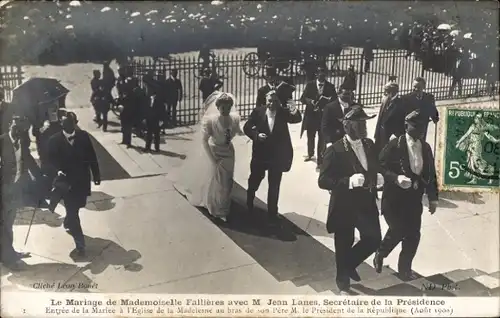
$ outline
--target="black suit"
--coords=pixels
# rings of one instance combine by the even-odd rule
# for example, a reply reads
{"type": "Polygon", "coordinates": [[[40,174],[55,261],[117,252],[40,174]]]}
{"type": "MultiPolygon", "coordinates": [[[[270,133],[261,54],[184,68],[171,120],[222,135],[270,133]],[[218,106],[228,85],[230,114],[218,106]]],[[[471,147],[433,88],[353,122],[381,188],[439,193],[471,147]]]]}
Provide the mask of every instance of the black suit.
{"type": "Polygon", "coordinates": [[[243,128],[244,133],[253,140],[252,151],[252,156],[250,168],[251,171],[248,183],[247,202],[253,202],[255,195],[265,175],[265,171],[268,170],[268,180],[269,184],[268,199],[268,210],[270,214],[278,214],[278,209],[279,189],[283,172],[288,172],[291,168],[293,157],[293,151],[291,139],[288,126],[288,123],[298,123],[302,120],[302,116],[298,110],[293,114],[287,109],[278,106],[272,133],[270,130],[266,113],[267,107],[258,107],[253,110],[243,128]],[[265,133],[268,137],[263,141],[259,141],[257,137],[259,133],[265,133]]]}
{"type": "Polygon", "coordinates": [[[377,151],[380,152],[388,142],[392,134],[398,137],[405,133],[405,126],[404,128],[406,112],[405,107],[400,96],[398,96],[393,99],[385,98],[381,105],[377,121],[374,138],[377,151]]]}
{"type": "Polygon", "coordinates": [[[346,138],[342,138],[326,149],[317,185],[322,189],[331,191],[326,225],[328,233],[334,233],[337,270],[336,283],[342,291],[349,288],[349,274],[377,249],[381,239],[381,232],[376,201],[377,174],[380,170],[373,142],[369,139],[362,139],[367,161],[367,170],[364,169],[346,138]],[[349,180],[352,175],[360,172],[366,177],[364,187],[349,189],[349,180]],[[355,227],[360,232],[361,240],[353,246],[355,227]]]}
{"type": "Polygon", "coordinates": [[[77,248],[84,248],[85,244],[79,217],[79,209],[86,205],[87,198],[91,193],[91,172],[94,181],[100,181],[100,171],[96,154],[89,135],[86,131],[76,129],[72,145],[61,131],[51,137],[49,141],[49,161],[55,171],[62,171],[66,176],[66,181],[70,187],[69,192],[65,193],[63,197],[66,214],[64,222],[65,227],[69,230],[75,241],[77,248]]]}
{"type": "Polygon", "coordinates": [[[398,267],[400,271],[407,271],[411,270],[412,261],[416,253],[420,239],[421,217],[423,211],[422,198],[425,191],[430,201],[438,201],[437,181],[432,150],[428,143],[422,141],[422,151],[423,167],[420,175],[414,174],[410,167],[406,135],[403,135],[390,141],[380,154],[380,162],[385,181],[382,200],[381,211],[385,218],[389,228],[380,246],[379,253],[381,257],[385,257],[402,241],[402,247],[398,267]],[[418,183],[418,188],[414,190],[413,186],[406,190],[399,187],[396,183],[398,175],[404,175],[418,183]]]}
{"type": "Polygon", "coordinates": [[[316,108],[312,105],[319,100],[320,96],[330,97],[333,99],[337,98],[335,87],[332,83],[325,81],[323,85],[322,92],[319,91],[317,81],[315,80],[307,83],[303,93],[300,99],[302,103],[306,105],[301,130],[301,136],[304,131],[307,131],[308,147],[308,156],[310,157],[314,156],[315,138],[317,132],[318,134],[317,152],[318,158],[318,164],[321,164],[322,160],[322,155],[325,143],[324,144],[322,129],[321,131],[321,126],[323,107],[320,108],[316,108]]]}
{"type": "Polygon", "coordinates": [[[266,84],[258,89],[257,93],[256,104],[256,108],[267,105],[266,104],[266,97],[267,93],[276,88],[275,87],[268,84],[266,84]]]}
{"type": "Polygon", "coordinates": [[[147,127],[146,144],[145,148],[149,150],[151,148],[151,144],[154,138],[154,144],[157,151],[160,149],[160,129],[161,131],[160,121],[165,118],[166,109],[165,106],[165,100],[158,94],[154,96],[152,101],[150,105],[148,105],[146,112],[146,123],[147,127]]]}
{"type": "Polygon", "coordinates": [[[334,143],[342,138],[346,134],[343,127],[342,120],[345,114],[339,101],[336,99],[324,106],[321,122],[321,129],[323,136],[325,145],[329,143],[334,143]]]}
{"type": "Polygon", "coordinates": [[[415,110],[419,110],[423,120],[427,122],[425,126],[425,132],[424,136],[427,136],[428,122],[430,118],[436,123],[439,119],[439,113],[436,107],[434,95],[424,92],[421,99],[418,99],[416,93],[412,93],[402,96],[402,102],[405,106],[405,116],[415,110]]]}
{"type": "Polygon", "coordinates": [[[166,118],[175,126],[177,123],[177,107],[178,103],[182,100],[183,91],[182,82],[177,78],[173,78],[171,77],[166,80],[166,103],[167,107],[166,114],[166,118]]]}
{"type": "Polygon", "coordinates": [[[25,202],[28,187],[32,181],[29,174],[30,170],[34,175],[35,169],[38,171],[38,167],[29,150],[29,146],[21,140],[14,144],[11,139],[9,133],[6,133],[1,136],[1,175],[1,194],[0,207],[2,211],[2,223],[1,260],[7,262],[17,260],[17,254],[13,247],[13,227],[16,216],[17,209],[23,206],[25,202]]]}

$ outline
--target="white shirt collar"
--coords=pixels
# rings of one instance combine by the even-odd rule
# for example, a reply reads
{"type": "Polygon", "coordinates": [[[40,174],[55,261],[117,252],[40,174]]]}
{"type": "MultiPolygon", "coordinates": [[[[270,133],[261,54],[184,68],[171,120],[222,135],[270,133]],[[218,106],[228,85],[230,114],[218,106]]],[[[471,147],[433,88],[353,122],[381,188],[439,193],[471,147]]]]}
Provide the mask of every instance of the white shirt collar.
{"type": "Polygon", "coordinates": [[[276,110],[271,110],[270,108],[266,108],[266,114],[274,116],[276,115],[276,110]]]}
{"type": "Polygon", "coordinates": [[[338,99],[340,104],[343,109],[344,107],[344,109],[349,107],[349,104],[348,103],[343,101],[339,98],[338,99]]]}
{"type": "Polygon", "coordinates": [[[75,131],[71,134],[66,133],[64,130],[62,131],[64,135],[66,138],[67,139],[69,140],[70,137],[74,137],[76,135],[76,131],[75,131]]]}
{"type": "Polygon", "coordinates": [[[326,80],[322,82],[321,82],[318,80],[316,80],[317,86],[319,86],[321,84],[324,86],[326,82],[326,80]]]}

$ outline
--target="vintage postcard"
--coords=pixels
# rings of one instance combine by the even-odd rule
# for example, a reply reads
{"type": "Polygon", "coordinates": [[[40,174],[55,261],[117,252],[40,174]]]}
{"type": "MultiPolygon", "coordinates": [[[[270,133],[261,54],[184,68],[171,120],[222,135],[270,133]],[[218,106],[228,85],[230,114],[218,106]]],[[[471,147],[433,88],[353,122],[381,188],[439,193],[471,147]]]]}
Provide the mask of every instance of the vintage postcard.
{"type": "Polygon", "coordinates": [[[1,1],[0,6],[0,51],[1,317],[498,317],[500,313],[500,219],[500,126],[498,60],[498,4],[493,1],[107,1],[1,1]]]}

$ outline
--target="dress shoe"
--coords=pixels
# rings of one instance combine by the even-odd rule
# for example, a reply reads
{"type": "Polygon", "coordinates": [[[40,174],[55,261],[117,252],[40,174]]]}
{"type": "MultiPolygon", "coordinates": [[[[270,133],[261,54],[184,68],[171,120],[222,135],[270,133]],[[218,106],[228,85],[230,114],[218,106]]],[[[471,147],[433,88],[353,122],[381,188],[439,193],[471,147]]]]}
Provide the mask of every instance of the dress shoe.
{"type": "Polygon", "coordinates": [[[312,160],[312,156],[306,156],[304,160],[304,162],[307,162],[312,160]]]}
{"type": "Polygon", "coordinates": [[[361,281],[361,278],[358,273],[354,268],[350,273],[350,278],[355,281],[357,282],[361,281]]]}
{"type": "Polygon", "coordinates": [[[373,264],[375,269],[377,273],[381,273],[382,272],[383,264],[383,259],[377,251],[373,260],[373,264]]]}
{"type": "Polygon", "coordinates": [[[350,290],[350,286],[349,279],[345,280],[346,279],[337,279],[336,282],[337,286],[340,291],[340,292],[344,292],[348,294],[349,290],[350,290]]]}
{"type": "Polygon", "coordinates": [[[411,281],[419,278],[418,277],[412,270],[405,270],[403,271],[399,271],[398,274],[399,278],[404,281],[411,281]]]}
{"type": "Polygon", "coordinates": [[[20,259],[26,258],[30,258],[31,256],[32,255],[28,252],[16,252],[17,257],[20,259]]]}
{"type": "Polygon", "coordinates": [[[145,153],[151,152],[151,149],[147,148],[143,148],[142,152],[143,151],[145,153]]]}

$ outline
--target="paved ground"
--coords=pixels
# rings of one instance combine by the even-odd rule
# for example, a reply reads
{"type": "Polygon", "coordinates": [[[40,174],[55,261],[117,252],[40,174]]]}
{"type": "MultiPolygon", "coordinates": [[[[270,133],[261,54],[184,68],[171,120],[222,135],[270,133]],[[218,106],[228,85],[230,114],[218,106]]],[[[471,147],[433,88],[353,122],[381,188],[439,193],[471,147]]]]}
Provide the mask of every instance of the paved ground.
{"type": "MultiPolygon", "coordinates": [[[[108,133],[99,132],[91,121],[92,114],[88,108],[76,109],[82,126],[93,134],[104,176],[102,186],[94,187],[89,203],[80,213],[89,249],[89,256],[83,260],[73,260],[68,253],[74,248],[72,240],[61,227],[64,210],[60,205],[54,214],[38,210],[25,247],[24,242],[33,211],[20,212],[15,228],[15,248],[33,253],[24,272],[11,273],[2,267],[2,286],[4,290],[37,288],[36,283],[57,283],[42,290],[105,292],[217,293],[300,294],[335,293],[333,240],[325,231],[328,194],[318,188],[314,163],[303,163],[306,141],[298,136],[300,124],[291,126],[295,155],[292,171],[284,176],[281,190],[280,211],[288,220],[280,231],[250,224],[245,218],[228,227],[217,226],[201,212],[188,204],[172,187],[167,175],[180,168],[189,148],[193,146],[192,133],[188,127],[171,130],[163,139],[160,155],[144,154],[137,149],[143,146],[143,140],[133,138],[136,148],[126,149],[118,145],[121,136],[115,123],[108,133]]],[[[359,268],[363,281],[353,287],[358,293],[369,294],[423,295],[422,284],[428,281],[438,283],[460,282],[461,289],[444,295],[491,295],[499,292],[498,266],[499,197],[485,194],[469,195],[442,193],[439,210],[434,216],[424,213],[421,243],[414,268],[423,278],[406,284],[393,275],[398,249],[386,260],[387,267],[381,275],[375,275],[370,259],[359,268]]],[[[239,214],[247,178],[251,144],[238,137],[235,141],[237,156],[234,212],[239,214]]],[[[257,197],[265,201],[267,185],[264,181],[257,197]]],[[[373,132],[373,120],[368,131],[373,132]]],[[[265,208],[265,203],[259,202],[258,206],[265,208]]],[[[383,232],[387,228],[382,220],[383,232]]],[[[428,135],[433,135],[433,126],[428,135]]]]}

